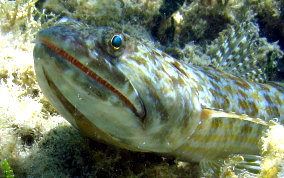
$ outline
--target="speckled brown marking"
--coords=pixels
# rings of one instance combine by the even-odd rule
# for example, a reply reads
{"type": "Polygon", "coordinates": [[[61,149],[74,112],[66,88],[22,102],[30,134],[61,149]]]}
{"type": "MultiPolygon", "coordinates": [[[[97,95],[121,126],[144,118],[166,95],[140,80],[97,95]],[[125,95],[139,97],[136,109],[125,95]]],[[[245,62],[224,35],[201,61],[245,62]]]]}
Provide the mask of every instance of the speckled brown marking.
{"type": "Polygon", "coordinates": [[[274,106],[276,107],[273,107],[274,115],[275,118],[279,118],[280,117],[280,113],[278,107],[274,106]]]}
{"type": "Polygon", "coordinates": [[[269,106],[273,103],[269,95],[265,94],[263,95],[265,96],[263,96],[268,104],[269,106]]]}
{"type": "Polygon", "coordinates": [[[230,107],[230,102],[228,98],[228,97],[225,96],[223,97],[224,101],[224,105],[223,103],[222,108],[226,108],[230,107]]]}
{"type": "Polygon", "coordinates": [[[241,90],[239,90],[240,95],[244,98],[248,98],[248,95],[244,92],[241,90]]]}
{"type": "Polygon", "coordinates": [[[197,88],[198,91],[203,91],[203,87],[200,85],[198,85],[197,88]]]}
{"type": "Polygon", "coordinates": [[[274,102],[279,105],[280,105],[284,104],[284,101],[281,101],[280,97],[281,97],[279,93],[277,93],[275,98],[274,96],[274,102]]]}
{"type": "Polygon", "coordinates": [[[272,106],[268,108],[267,111],[270,116],[270,117],[275,118],[279,118],[280,114],[277,107],[276,106],[272,106]]]}
{"type": "MultiPolygon", "coordinates": [[[[220,78],[214,75],[210,75],[212,74],[208,75],[208,77],[209,77],[211,81],[217,82],[220,82],[220,78]]],[[[213,83],[214,82],[212,82],[212,83],[213,83]]]]}
{"type": "Polygon", "coordinates": [[[263,132],[265,132],[265,129],[262,128],[265,128],[261,125],[257,125],[256,128],[257,126],[257,132],[256,130],[257,135],[263,135],[263,132]]]}
{"type": "Polygon", "coordinates": [[[234,81],[235,84],[243,88],[247,89],[251,89],[250,85],[244,80],[241,78],[236,77],[231,75],[225,75],[222,77],[227,78],[228,78],[234,81]]]}
{"type": "Polygon", "coordinates": [[[233,91],[230,85],[226,85],[223,89],[224,91],[228,93],[232,93],[233,91]]]}
{"type": "Polygon", "coordinates": [[[220,87],[214,82],[211,82],[211,83],[215,90],[216,90],[220,91],[220,87]]]}
{"type": "Polygon", "coordinates": [[[214,118],[214,119],[211,123],[211,128],[214,129],[218,129],[222,124],[222,119],[220,118],[214,118]]]}
{"type": "Polygon", "coordinates": [[[280,85],[282,84],[275,82],[269,82],[270,85],[276,88],[277,88],[280,93],[284,93],[284,84],[280,85]]]}
{"type": "Polygon", "coordinates": [[[270,92],[270,87],[272,87],[266,84],[261,84],[259,85],[261,90],[263,90],[267,92],[270,92]]]}
{"type": "Polygon", "coordinates": [[[188,77],[188,73],[183,70],[180,66],[180,63],[176,61],[172,63],[171,63],[175,68],[179,70],[182,74],[188,77]]]}
{"type": "MultiPolygon", "coordinates": [[[[210,88],[209,90],[214,97],[216,98],[220,97],[220,94],[216,91],[214,89],[210,88]]],[[[217,109],[221,108],[220,107],[220,103],[216,102],[214,102],[212,103],[212,107],[213,107],[217,109]]]]}
{"type": "Polygon", "coordinates": [[[240,99],[238,101],[238,105],[244,110],[248,110],[249,106],[248,108],[248,105],[244,100],[240,99]]]}
{"type": "Polygon", "coordinates": [[[228,78],[232,80],[239,80],[239,78],[231,75],[224,75],[225,78],[228,78]]]}
{"type": "Polygon", "coordinates": [[[142,58],[140,59],[136,57],[130,56],[129,55],[129,60],[132,60],[136,62],[136,63],[144,66],[147,67],[147,62],[142,58]]]}
{"type": "Polygon", "coordinates": [[[222,75],[224,72],[222,70],[216,69],[217,72],[222,75]]]}
{"type": "Polygon", "coordinates": [[[272,116],[273,112],[273,110],[270,106],[269,108],[266,108],[266,112],[270,115],[272,116]]]}
{"type": "Polygon", "coordinates": [[[256,102],[249,102],[249,104],[247,105],[249,105],[251,110],[248,112],[248,115],[251,117],[256,117],[257,116],[259,111],[258,112],[258,108],[256,104],[254,103],[256,102]]]}
{"type": "Polygon", "coordinates": [[[258,102],[262,101],[263,99],[258,93],[258,91],[255,91],[251,93],[250,96],[250,97],[254,99],[258,102]]]}
{"type": "Polygon", "coordinates": [[[209,90],[214,97],[217,97],[218,94],[214,89],[210,88],[209,90]]]}
{"type": "Polygon", "coordinates": [[[244,80],[239,78],[239,79],[234,81],[235,84],[242,88],[249,89],[251,89],[250,85],[245,81],[244,80]]]}
{"type": "MultiPolygon", "coordinates": [[[[150,90],[149,93],[149,94],[157,104],[157,112],[160,112],[162,116],[161,115],[161,120],[162,118],[165,123],[169,117],[168,111],[166,110],[161,101],[161,98],[158,97],[154,91],[150,90]]],[[[146,85],[150,86],[152,85],[152,82],[147,78],[143,78],[143,82],[144,81],[146,85]]],[[[149,87],[151,88],[153,87],[149,87]]]]}
{"type": "Polygon", "coordinates": [[[246,135],[251,133],[253,129],[251,125],[249,123],[245,123],[241,128],[241,134],[246,135]]]}
{"type": "Polygon", "coordinates": [[[221,82],[221,78],[217,75],[216,74],[215,69],[211,67],[206,67],[202,69],[206,74],[207,72],[207,76],[213,81],[217,82],[221,82]]]}
{"type": "Polygon", "coordinates": [[[229,130],[233,130],[235,126],[236,120],[228,118],[227,117],[228,122],[227,120],[228,124],[228,128],[229,130]]]}
{"type": "Polygon", "coordinates": [[[198,73],[195,73],[195,75],[197,75],[199,79],[200,79],[204,78],[198,73]]]}

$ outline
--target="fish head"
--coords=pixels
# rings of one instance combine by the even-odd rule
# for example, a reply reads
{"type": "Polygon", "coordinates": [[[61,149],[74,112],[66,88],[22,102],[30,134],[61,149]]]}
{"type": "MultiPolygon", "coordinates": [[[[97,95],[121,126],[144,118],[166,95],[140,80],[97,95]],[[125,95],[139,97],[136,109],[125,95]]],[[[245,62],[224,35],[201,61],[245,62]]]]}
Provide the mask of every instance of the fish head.
{"type": "Polygon", "coordinates": [[[91,27],[86,25],[70,23],[64,23],[50,27],[39,32],[34,50],[34,61],[38,82],[44,94],[61,115],[67,119],[73,126],[91,138],[101,140],[128,149],[138,151],[170,152],[182,145],[188,136],[188,133],[193,131],[196,126],[196,121],[190,121],[189,117],[198,117],[198,113],[191,107],[196,106],[186,97],[182,96],[179,92],[188,92],[186,88],[182,88],[177,82],[182,82],[177,70],[171,66],[172,58],[148,45],[140,39],[134,39],[130,36],[108,27],[91,27]]]}

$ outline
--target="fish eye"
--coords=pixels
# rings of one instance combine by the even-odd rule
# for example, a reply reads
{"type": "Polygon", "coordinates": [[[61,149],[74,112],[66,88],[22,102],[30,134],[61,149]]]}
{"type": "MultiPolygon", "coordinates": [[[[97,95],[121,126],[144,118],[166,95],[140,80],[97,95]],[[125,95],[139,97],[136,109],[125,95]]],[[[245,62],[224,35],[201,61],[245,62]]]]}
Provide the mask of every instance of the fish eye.
{"type": "Polygon", "coordinates": [[[110,56],[117,57],[121,56],[124,52],[124,50],[126,46],[126,41],[127,37],[125,37],[125,34],[115,31],[117,30],[111,29],[104,29],[102,32],[102,34],[99,42],[102,46],[103,51],[107,52],[110,56]]]}
{"type": "Polygon", "coordinates": [[[115,35],[111,38],[110,43],[111,45],[114,50],[119,50],[121,48],[123,39],[121,35],[115,35]]]}

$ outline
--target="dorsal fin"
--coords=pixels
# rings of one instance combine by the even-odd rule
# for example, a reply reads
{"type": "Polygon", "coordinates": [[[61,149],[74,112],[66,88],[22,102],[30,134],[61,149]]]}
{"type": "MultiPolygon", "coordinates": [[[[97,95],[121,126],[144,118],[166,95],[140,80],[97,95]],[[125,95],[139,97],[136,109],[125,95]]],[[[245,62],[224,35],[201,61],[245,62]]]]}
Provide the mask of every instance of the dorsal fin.
{"type": "Polygon", "coordinates": [[[211,65],[216,68],[220,70],[225,71],[239,77],[257,82],[265,82],[273,78],[271,70],[276,70],[277,64],[276,60],[281,58],[283,54],[279,47],[276,43],[271,43],[267,42],[266,38],[259,38],[259,29],[257,25],[251,22],[245,22],[235,26],[230,26],[225,30],[219,33],[219,37],[215,39],[212,43],[206,46],[206,53],[211,59],[211,65]]]}

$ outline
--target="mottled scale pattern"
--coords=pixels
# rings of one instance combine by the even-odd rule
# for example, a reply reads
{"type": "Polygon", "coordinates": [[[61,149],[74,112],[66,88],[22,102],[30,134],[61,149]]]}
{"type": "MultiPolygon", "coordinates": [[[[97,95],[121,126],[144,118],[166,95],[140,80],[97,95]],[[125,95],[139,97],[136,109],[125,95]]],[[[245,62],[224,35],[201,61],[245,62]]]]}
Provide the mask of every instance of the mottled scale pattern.
{"type": "Polygon", "coordinates": [[[206,77],[201,77],[197,80],[202,81],[201,85],[202,89],[199,90],[202,95],[202,101],[207,101],[202,105],[207,108],[221,109],[226,112],[234,112],[238,114],[244,114],[255,118],[259,118],[267,121],[268,120],[274,118],[280,118],[281,122],[283,120],[284,110],[284,102],[283,91],[281,91],[281,87],[274,85],[276,87],[266,84],[259,84],[252,82],[247,81],[241,78],[235,77],[233,76],[214,69],[214,68],[207,67],[200,69],[206,73],[206,77]]]}
{"type": "MultiPolygon", "coordinates": [[[[194,134],[188,139],[186,144],[175,150],[173,154],[183,160],[188,160],[199,161],[203,159],[213,159],[234,153],[240,153],[253,154],[259,151],[257,147],[259,141],[267,127],[267,122],[261,122],[277,118],[282,124],[284,117],[284,102],[283,87],[274,85],[262,84],[251,82],[243,79],[223,72],[210,67],[192,66],[175,61],[154,51],[150,54],[146,50],[141,56],[147,56],[152,55],[152,59],[168,62],[169,67],[176,71],[171,73],[171,79],[164,82],[166,76],[163,75],[163,69],[159,68],[155,68],[149,73],[144,74],[140,76],[148,75],[147,80],[150,75],[159,76],[150,78],[154,81],[146,84],[150,88],[156,88],[154,85],[166,82],[172,84],[167,86],[176,86],[184,89],[183,94],[197,92],[189,98],[195,102],[199,102],[201,108],[211,110],[209,113],[217,114],[217,118],[202,121],[202,117],[194,134]],[[174,84],[173,79],[179,82],[174,84]],[[228,114],[223,116],[224,112],[228,114]]],[[[145,68],[151,68],[150,63],[143,62],[144,67],[140,72],[148,72],[145,68]]],[[[139,63],[132,63],[137,60],[148,60],[148,58],[137,58],[131,62],[131,69],[139,63]]],[[[171,88],[166,91],[164,92],[170,92],[171,88]]],[[[143,82],[136,85],[142,85],[143,82]]],[[[171,107],[170,103],[167,104],[171,107]]]]}
{"type": "Polygon", "coordinates": [[[130,150],[161,153],[173,155],[182,160],[191,161],[213,160],[225,157],[231,154],[259,154],[258,142],[268,127],[268,122],[273,119],[283,124],[284,116],[284,84],[273,82],[265,84],[255,83],[208,66],[198,66],[184,63],[175,59],[158,49],[151,43],[142,39],[136,38],[108,27],[93,27],[77,23],[73,22],[63,23],[47,28],[39,33],[34,52],[35,68],[40,86],[49,100],[62,115],[75,127],[91,138],[103,140],[107,142],[130,150]],[[120,47],[112,47],[112,37],[118,35],[123,40],[120,47]]]}

